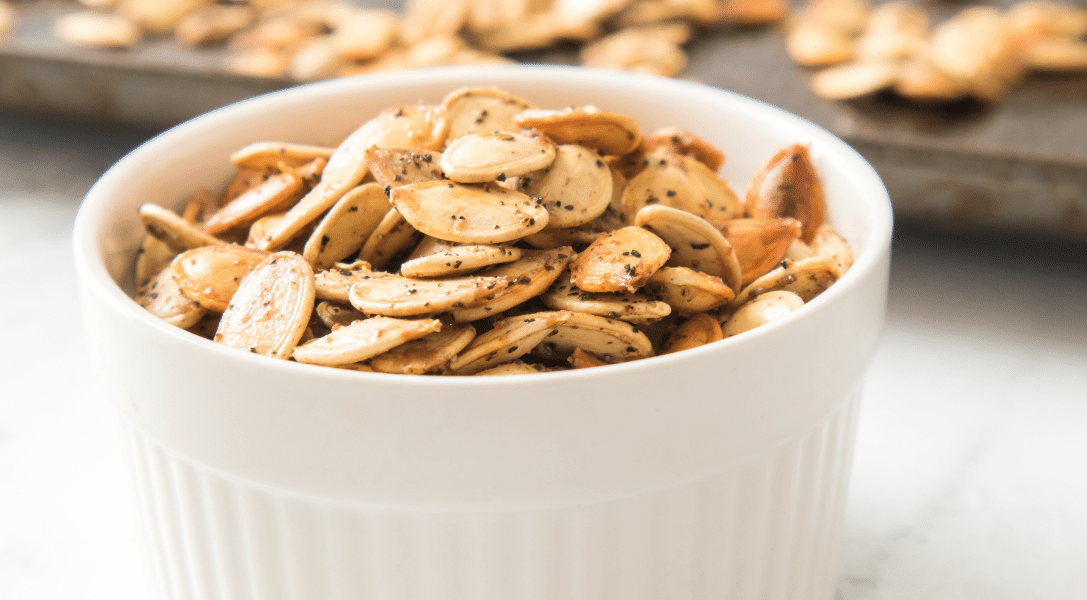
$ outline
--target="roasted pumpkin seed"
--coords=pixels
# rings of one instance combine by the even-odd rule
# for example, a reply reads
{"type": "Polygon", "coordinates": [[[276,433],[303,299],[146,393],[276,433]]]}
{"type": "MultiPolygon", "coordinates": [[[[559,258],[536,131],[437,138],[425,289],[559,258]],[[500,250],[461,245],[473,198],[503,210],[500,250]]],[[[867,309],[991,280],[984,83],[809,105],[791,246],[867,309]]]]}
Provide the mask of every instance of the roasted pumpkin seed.
{"type": "Polygon", "coordinates": [[[660,237],[641,227],[629,226],[602,235],[574,260],[570,268],[572,283],[580,289],[589,292],[633,292],[645,284],[651,275],[666,263],[672,251],[660,237]]]}
{"type": "Polygon", "coordinates": [[[447,241],[477,244],[492,244],[513,241],[541,230],[548,222],[548,211],[538,202],[522,193],[493,184],[464,184],[442,181],[428,181],[393,189],[390,198],[393,205],[413,227],[426,234],[447,241]]]}

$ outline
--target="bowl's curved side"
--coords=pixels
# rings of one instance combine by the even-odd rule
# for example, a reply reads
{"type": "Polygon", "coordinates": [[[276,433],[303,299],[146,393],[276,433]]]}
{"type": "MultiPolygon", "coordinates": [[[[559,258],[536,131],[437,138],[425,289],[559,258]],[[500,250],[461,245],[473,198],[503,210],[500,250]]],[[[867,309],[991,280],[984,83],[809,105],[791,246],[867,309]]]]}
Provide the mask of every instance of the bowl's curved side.
{"type": "Polygon", "coordinates": [[[718,472],[805,433],[855,395],[873,353],[882,324],[886,296],[891,222],[889,198],[872,168],[843,142],[805,121],[764,104],[704,86],[679,81],[563,67],[495,67],[446,69],[332,81],[267,95],[210,113],[153,139],[114,166],[90,191],[76,223],[74,240],[85,320],[94,361],[122,412],[147,435],[192,460],[233,476],[296,492],[368,503],[443,509],[524,508],[594,502],[673,486],[718,472]],[[752,173],[782,145],[806,142],[825,180],[832,222],[857,248],[857,262],[841,281],[798,313],[748,334],[679,354],[584,371],[506,378],[418,378],[348,372],[271,360],[232,351],[157,321],[125,296],[123,285],[140,232],[135,216],[137,206],[146,200],[175,205],[200,186],[216,186],[231,170],[224,157],[246,143],[273,138],[332,144],[381,109],[408,100],[433,102],[460,85],[493,85],[515,92],[546,108],[584,102],[638,117],[646,131],[667,125],[690,129],[722,147],[729,159],[722,173],[741,193],[752,173]]]}

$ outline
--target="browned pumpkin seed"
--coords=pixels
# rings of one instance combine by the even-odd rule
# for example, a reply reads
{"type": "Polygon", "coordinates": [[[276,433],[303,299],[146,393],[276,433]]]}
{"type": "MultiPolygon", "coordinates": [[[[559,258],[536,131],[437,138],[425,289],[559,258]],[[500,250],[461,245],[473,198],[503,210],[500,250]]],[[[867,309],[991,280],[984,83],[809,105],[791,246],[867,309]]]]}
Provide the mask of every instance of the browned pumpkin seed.
{"type": "Polygon", "coordinates": [[[707,313],[696,313],[677,327],[670,336],[661,353],[668,354],[705,345],[723,339],[722,328],[717,319],[707,313]]]}
{"type": "Polygon", "coordinates": [[[142,287],[153,277],[169,265],[177,253],[165,243],[150,235],[146,235],[142,241],[137,253],[135,267],[135,274],[137,287],[142,287]]]}
{"type": "Polygon", "coordinates": [[[384,189],[390,189],[414,183],[444,179],[444,175],[439,167],[437,153],[428,150],[395,148],[371,147],[365,154],[369,170],[378,184],[384,189]]]}
{"type": "Polygon", "coordinates": [[[824,291],[841,276],[841,268],[833,258],[816,256],[794,262],[787,259],[778,267],[746,286],[733,302],[733,306],[741,306],[755,297],[770,291],[782,290],[794,292],[805,302],[810,301],[824,291]]]}
{"type": "Polygon", "coordinates": [[[368,262],[376,269],[385,269],[394,257],[410,248],[418,242],[423,235],[404,219],[403,215],[395,208],[390,208],[385,214],[375,229],[365,241],[359,254],[360,259],[368,262]]]}
{"type": "Polygon", "coordinates": [[[459,375],[470,375],[506,363],[512,362],[531,351],[538,344],[555,331],[555,327],[570,317],[570,313],[563,311],[534,313],[510,317],[496,321],[492,329],[476,337],[455,357],[449,363],[450,370],[459,375]]]}
{"type": "Polygon", "coordinates": [[[898,79],[900,68],[897,62],[877,61],[845,63],[825,69],[815,74],[811,80],[811,88],[818,96],[832,100],[849,100],[869,95],[892,86],[898,79]]]}
{"type": "Polygon", "coordinates": [[[520,127],[528,129],[538,129],[560,144],[577,144],[612,155],[624,155],[636,149],[641,141],[640,126],[636,120],[626,115],[602,111],[592,106],[583,106],[556,110],[532,109],[525,110],[515,117],[515,123],[520,127]]]}
{"type": "Polygon", "coordinates": [[[482,277],[467,277],[436,280],[424,280],[410,279],[397,275],[375,271],[362,277],[361,281],[352,285],[349,294],[350,303],[364,313],[400,317],[437,314],[459,308],[475,306],[488,302],[512,283],[506,278],[482,277]]]}
{"type": "Polygon", "coordinates": [[[548,307],[557,310],[568,310],[574,312],[582,312],[621,320],[637,324],[644,324],[659,320],[670,313],[671,309],[666,303],[654,300],[640,293],[611,292],[585,292],[573,286],[568,273],[559,278],[544,294],[540,295],[540,300],[548,307]]]}
{"type": "Polygon", "coordinates": [[[532,104],[512,94],[496,88],[467,87],[453,91],[444,98],[441,105],[447,116],[449,123],[449,139],[455,139],[469,133],[501,131],[512,132],[522,129],[514,121],[515,116],[525,110],[533,108],[532,104]]]}
{"type": "Polygon", "coordinates": [[[505,132],[468,133],[452,140],[441,154],[440,166],[447,177],[454,181],[465,183],[478,183],[503,180],[548,167],[556,158],[556,146],[540,135],[505,132]]]}
{"type": "Polygon", "coordinates": [[[513,246],[473,244],[462,245],[443,241],[427,236],[419,245],[408,260],[401,264],[400,271],[403,276],[415,278],[428,278],[471,273],[480,269],[517,260],[521,257],[521,250],[513,246]]]}
{"type": "Polygon", "coordinates": [[[392,189],[391,202],[410,224],[427,235],[452,242],[493,244],[512,241],[541,230],[548,223],[548,212],[541,205],[522,193],[493,184],[464,184],[442,181],[428,181],[392,189]]]}
{"type": "Polygon", "coordinates": [[[817,231],[810,245],[817,255],[833,259],[839,265],[842,275],[853,265],[853,254],[850,246],[834,229],[830,224],[824,224],[817,231]]]}
{"type": "Polygon", "coordinates": [[[299,255],[291,252],[277,252],[267,257],[243,278],[223,315],[214,341],[236,349],[275,358],[288,359],[306,330],[314,306],[315,294],[314,274],[310,264],[299,255]]]}
{"type": "Polygon", "coordinates": [[[580,348],[575,348],[567,360],[574,369],[579,369],[603,366],[607,365],[608,363],[586,352],[580,348]]]}
{"type": "Polygon", "coordinates": [[[771,219],[735,219],[728,222],[720,229],[735,250],[741,269],[741,285],[745,286],[768,272],[778,264],[786,255],[793,242],[797,241],[802,231],[802,224],[794,218],[783,217],[771,219]]]}
{"type": "Polygon", "coordinates": [[[609,363],[622,362],[654,356],[653,347],[648,337],[632,324],[619,320],[586,313],[570,312],[567,318],[556,325],[554,334],[547,337],[540,345],[535,348],[534,353],[549,358],[562,358],[568,356],[575,348],[579,348],[609,363]]]}
{"type": "MultiPolygon", "coordinates": [[[[250,225],[257,219],[266,214],[287,209],[300,199],[306,188],[306,179],[300,172],[290,171],[269,176],[263,181],[251,187],[233,199],[208,218],[204,224],[204,230],[216,236],[235,227],[250,225]]],[[[320,165],[312,163],[311,170],[323,169],[324,159],[315,159],[320,165]]]]}
{"type": "Polygon", "coordinates": [[[645,149],[647,154],[656,151],[663,151],[669,154],[677,154],[694,158],[716,173],[725,162],[725,156],[719,149],[700,137],[688,131],[676,128],[661,128],[645,139],[645,149]]]}
{"type": "Polygon", "coordinates": [[[207,313],[206,309],[183,295],[173,277],[170,265],[168,264],[138,288],[135,300],[138,304],[152,314],[170,324],[183,329],[187,329],[197,324],[207,313]]]}
{"type": "Polygon", "coordinates": [[[565,144],[558,147],[552,163],[546,169],[527,174],[518,181],[518,189],[531,197],[539,198],[549,214],[548,225],[554,228],[568,228],[588,223],[603,213],[611,201],[613,180],[610,168],[595,152],[577,144],[565,144]]]}
{"type": "Polygon", "coordinates": [[[327,269],[337,262],[346,258],[360,250],[365,242],[378,227],[384,215],[389,211],[388,198],[378,183],[368,183],[355,187],[338,200],[327,212],[306,242],[303,255],[317,270],[327,269]]]}
{"type": "Polygon", "coordinates": [[[656,235],[641,227],[630,226],[602,235],[577,257],[570,268],[572,281],[579,289],[590,292],[633,292],[645,284],[651,275],[666,263],[671,253],[669,246],[656,235]]]}
{"type": "Polygon", "coordinates": [[[650,278],[645,287],[645,293],[670,305],[674,313],[685,315],[707,311],[728,304],[737,296],[732,289],[719,278],[684,267],[663,267],[650,278]]]}
{"type": "Polygon", "coordinates": [[[731,245],[721,232],[707,221],[688,212],[661,205],[644,206],[636,215],[635,224],[648,229],[656,234],[670,246],[672,251],[666,265],[687,267],[720,278],[738,293],[741,285],[741,267],[737,256],[731,245]]]}
{"type": "Polygon", "coordinates": [[[700,216],[716,226],[742,213],[741,203],[728,184],[718,177],[699,161],[690,157],[658,151],[646,156],[646,167],[629,181],[619,202],[624,216],[632,223],[637,212],[647,205],[659,204],[683,210],[700,216]]]}
{"type": "Polygon", "coordinates": [[[539,295],[550,286],[563,271],[574,255],[571,247],[560,247],[555,249],[536,251],[523,251],[519,260],[492,268],[481,273],[482,276],[502,279],[510,281],[510,286],[496,295],[493,299],[481,305],[456,309],[452,311],[452,318],[458,322],[468,322],[496,315],[539,295]]]}
{"type": "Polygon", "coordinates": [[[410,320],[376,316],[337,329],[326,335],[295,347],[292,356],[297,362],[322,365],[337,365],[357,363],[387,351],[397,346],[437,331],[441,329],[441,322],[435,319],[410,320]]]}
{"type": "Polygon", "coordinates": [[[360,260],[352,263],[337,263],[330,269],[320,271],[315,274],[315,283],[316,295],[317,299],[339,302],[345,304],[349,303],[349,291],[351,286],[361,281],[373,271],[371,265],[365,261],[360,260]]]}
{"type": "Polygon", "coordinates": [[[206,246],[186,251],[174,258],[171,264],[172,273],[181,294],[213,312],[222,312],[226,309],[242,278],[267,257],[267,252],[231,244],[223,246],[206,246]]]}
{"type": "Polygon", "coordinates": [[[197,226],[187,222],[175,213],[158,205],[147,203],[140,206],[138,210],[138,215],[148,234],[163,242],[173,250],[179,252],[198,247],[212,245],[224,245],[228,242],[208,234],[197,226]]]}
{"type": "Polygon", "coordinates": [[[761,219],[791,217],[802,222],[801,240],[810,241],[824,221],[826,210],[823,187],[809,155],[808,146],[794,145],[782,149],[754,175],[745,203],[745,209],[748,216],[761,219]]]}
{"type": "Polygon", "coordinates": [[[476,336],[475,328],[471,325],[444,325],[441,330],[401,345],[371,359],[370,364],[377,372],[419,375],[437,371],[445,367],[453,357],[467,346],[476,336]]]}

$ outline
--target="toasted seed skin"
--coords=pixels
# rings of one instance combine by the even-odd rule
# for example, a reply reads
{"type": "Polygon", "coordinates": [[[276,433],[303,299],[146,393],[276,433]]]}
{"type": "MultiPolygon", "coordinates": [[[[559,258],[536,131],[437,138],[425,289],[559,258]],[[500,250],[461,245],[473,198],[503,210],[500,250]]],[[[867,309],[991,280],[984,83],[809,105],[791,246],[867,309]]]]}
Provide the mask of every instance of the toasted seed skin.
{"type": "Polygon", "coordinates": [[[440,165],[446,176],[451,180],[463,183],[481,183],[515,177],[547,167],[555,160],[556,146],[540,135],[532,136],[520,133],[500,132],[466,134],[451,141],[441,154],[440,165]]]}
{"type": "Polygon", "coordinates": [[[754,176],[745,201],[745,210],[748,216],[761,219],[788,217],[797,218],[802,224],[801,240],[809,243],[825,219],[826,207],[823,188],[806,146],[797,144],[780,150],[754,176]]]}
{"type": "Polygon", "coordinates": [[[469,277],[434,280],[411,279],[388,273],[375,272],[363,276],[361,281],[351,286],[348,299],[353,306],[364,313],[400,317],[438,314],[457,308],[475,306],[486,302],[511,284],[510,280],[504,278],[484,277],[469,277]]]}
{"type": "Polygon", "coordinates": [[[667,153],[693,157],[715,173],[725,164],[725,157],[723,152],[705,140],[689,131],[673,128],[660,128],[644,140],[646,153],[663,150],[667,153]]]}
{"type": "Polygon", "coordinates": [[[414,341],[410,341],[372,358],[370,362],[375,371],[389,373],[414,374],[418,375],[438,371],[445,367],[452,358],[469,344],[476,337],[476,329],[471,325],[443,325],[441,330],[427,335],[414,341]]]}
{"type": "Polygon", "coordinates": [[[575,348],[567,359],[571,366],[575,369],[589,368],[608,365],[608,363],[579,348],[575,348]]]}
{"type": "Polygon", "coordinates": [[[375,146],[366,150],[365,157],[370,172],[381,187],[390,189],[414,183],[444,179],[444,175],[438,163],[439,154],[425,149],[405,148],[388,148],[375,146]]]}
{"type": "Polygon", "coordinates": [[[562,276],[544,293],[540,295],[540,300],[551,309],[587,313],[621,320],[637,324],[644,324],[658,320],[671,313],[670,305],[639,293],[601,292],[596,293],[580,291],[571,283],[569,275],[562,276]]]}
{"type": "Polygon", "coordinates": [[[560,144],[578,144],[613,155],[624,155],[637,148],[642,138],[638,122],[629,116],[601,111],[591,106],[584,106],[557,110],[527,109],[515,117],[515,123],[519,126],[528,129],[538,129],[560,144]]]}
{"type": "Polygon", "coordinates": [[[768,219],[755,219],[747,218],[731,220],[722,227],[721,231],[729,241],[736,253],[742,273],[741,286],[745,286],[774,268],[786,255],[790,247],[800,236],[803,225],[796,219],[784,217],[768,219]]]}
{"type": "Polygon", "coordinates": [[[707,313],[698,313],[693,315],[686,321],[679,325],[666,342],[661,354],[668,354],[697,347],[723,339],[722,329],[717,319],[707,313]]]}
{"type": "Polygon", "coordinates": [[[207,310],[183,295],[174,280],[171,268],[168,264],[137,289],[136,301],[139,305],[167,323],[183,329],[188,329],[198,323],[206,314],[207,310]]]}
{"type": "Polygon", "coordinates": [[[636,215],[635,224],[653,231],[671,247],[672,251],[667,264],[671,266],[683,266],[721,278],[738,294],[742,278],[741,266],[735,251],[721,232],[707,221],[688,212],[661,205],[651,205],[643,208],[636,215]]]}
{"type": "Polygon", "coordinates": [[[416,244],[423,234],[411,225],[396,208],[390,208],[364,243],[359,254],[360,259],[369,263],[376,269],[385,269],[396,255],[416,244]]]}
{"type": "Polygon", "coordinates": [[[652,344],[648,337],[632,324],[615,319],[586,313],[571,312],[568,317],[556,325],[556,332],[535,348],[534,353],[549,358],[562,358],[572,353],[575,348],[579,348],[608,363],[615,363],[649,357],[654,355],[652,344]]]}
{"type": "Polygon", "coordinates": [[[608,206],[612,196],[612,175],[608,166],[596,153],[585,147],[574,144],[565,144],[558,147],[553,160],[546,169],[526,174],[519,182],[518,189],[531,197],[539,197],[549,214],[549,228],[566,228],[582,225],[601,215],[608,206]]]}
{"type": "Polygon", "coordinates": [[[217,235],[236,227],[249,225],[265,214],[288,209],[290,205],[297,201],[304,192],[304,178],[297,173],[289,172],[272,175],[237,196],[209,217],[204,224],[204,230],[213,235],[217,235]]]}
{"type": "Polygon", "coordinates": [[[329,210],[314,230],[305,245],[303,256],[318,270],[329,268],[335,263],[348,257],[359,250],[381,222],[382,216],[389,211],[388,199],[380,185],[375,182],[357,186],[343,196],[329,210]]]}
{"type": "Polygon", "coordinates": [[[165,243],[150,235],[146,235],[142,241],[136,257],[135,270],[135,282],[137,287],[141,287],[171,263],[177,252],[171,248],[165,243]]]}
{"type": "Polygon", "coordinates": [[[206,233],[196,226],[187,222],[179,216],[171,211],[155,204],[148,203],[140,206],[138,210],[139,217],[148,233],[168,245],[172,250],[179,252],[198,247],[212,245],[225,245],[227,242],[206,233]]]}
{"type": "Polygon", "coordinates": [[[666,263],[671,253],[669,246],[658,236],[641,227],[629,226],[600,236],[576,258],[570,268],[572,281],[579,289],[590,292],[633,292],[645,284],[651,275],[666,263]]]}
{"type": "Polygon", "coordinates": [[[467,322],[493,316],[536,297],[549,287],[564,270],[574,254],[571,247],[560,247],[555,249],[536,251],[524,251],[519,260],[492,268],[480,273],[481,276],[505,279],[510,282],[510,286],[499,292],[490,300],[480,305],[452,310],[452,316],[455,322],[467,322]]]}
{"type": "Polygon", "coordinates": [[[785,260],[783,265],[774,269],[745,287],[733,302],[733,306],[741,306],[753,298],[769,291],[784,290],[797,294],[805,303],[810,301],[823,292],[841,276],[841,268],[835,259],[818,255],[797,261],[785,260]]]}
{"type": "Polygon", "coordinates": [[[296,253],[283,251],[269,255],[243,278],[223,315],[215,335],[215,341],[230,347],[270,357],[284,359],[288,358],[303,335],[314,307],[315,295],[314,273],[309,263],[296,253]]]}
{"type": "Polygon", "coordinates": [[[318,158],[326,162],[332,155],[335,149],[329,147],[281,142],[256,142],[240,149],[231,154],[230,159],[238,168],[249,169],[267,169],[276,168],[282,164],[294,167],[299,167],[318,158]]]}
{"type": "Polygon", "coordinates": [[[349,291],[351,286],[360,281],[372,272],[372,267],[368,262],[360,260],[349,264],[343,263],[336,263],[332,268],[315,273],[315,293],[317,299],[339,302],[345,304],[349,303],[349,291]]]}
{"type": "Polygon", "coordinates": [[[410,258],[401,264],[400,272],[404,276],[414,278],[428,278],[471,273],[483,268],[518,260],[522,253],[519,248],[507,245],[470,244],[462,245],[442,241],[427,236],[410,258]]]}
{"type": "Polygon", "coordinates": [[[728,304],[737,296],[734,291],[719,278],[683,267],[663,267],[650,278],[645,287],[647,294],[670,305],[675,313],[686,315],[707,311],[728,304]]]}
{"type": "Polygon", "coordinates": [[[804,302],[797,294],[787,291],[780,290],[762,293],[734,311],[724,322],[722,330],[724,337],[730,337],[750,330],[770,322],[781,318],[803,306],[804,302]]]}
{"type": "Polygon", "coordinates": [[[356,310],[352,307],[341,304],[328,301],[321,301],[316,304],[315,312],[319,320],[329,329],[334,331],[339,328],[350,324],[356,321],[368,318],[366,315],[356,310]]]}
{"type": "Polygon", "coordinates": [[[534,347],[555,331],[555,327],[572,316],[565,311],[534,313],[510,317],[496,321],[492,329],[476,337],[449,364],[450,370],[459,375],[470,375],[506,363],[512,362],[531,351],[534,347]]]}
{"type": "Polygon", "coordinates": [[[377,316],[355,322],[335,330],[327,335],[298,346],[293,349],[292,357],[298,362],[330,366],[357,363],[387,351],[402,344],[440,330],[441,322],[436,319],[409,320],[377,316]]]}
{"type": "Polygon", "coordinates": [[[242,278],[267,257],[267,252],[231,244],[223,246],[207,246],[186,251],[174,258],[171,264],[172,274],[181,294],[213,312],[222,312],[226,309],[242,278]]]}
{"type": "Polygon", "coordinates": [[[543,229],[548,224],[548,211],[525,194],[493,184],[464,184],[442,181],[428,181],[393,189],[390,198],[393,205],[413,227],[432,237],[453,242],[494,244],[513,241],[543,229]]]}
{"type": "Polygon", "coordinates": [[[445,97],[441,105],[447,116],[449,123],[449,138],[454,139],[466,134],[481,132],[503,131],[510,132],[518,131],[522,128],[514,123],[514,117],[523,111],[534,107],[531,103],[519,97],[494,87],[487,88],[467,87],[455,90],[445,97]]]}

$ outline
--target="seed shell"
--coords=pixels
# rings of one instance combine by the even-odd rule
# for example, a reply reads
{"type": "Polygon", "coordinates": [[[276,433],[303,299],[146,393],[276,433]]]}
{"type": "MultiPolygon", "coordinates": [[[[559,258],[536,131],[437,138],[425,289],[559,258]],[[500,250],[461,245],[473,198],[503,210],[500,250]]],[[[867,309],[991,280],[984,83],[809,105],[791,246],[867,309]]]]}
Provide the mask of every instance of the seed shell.
{"type": "Polygon", "coordinates": [[[269,213],[287,209],[300,199],[305,190],[303,177],[293,171],[272,175],[241,193],[209,217],[204,224],[204,230],[213,235],[221,234],[235,227],[251,225],[256,219],[269,213]]]}
{"type": "Polygon", "coordinates": [[[773,269],[786,255],[793,243],[797,241],[802,231],[802,224],[794,218],[785,218],[757,219],[746,218],[731,220],[720,229],[735,250],[741,269],[741,285],[745,286],[773,269]]]}
{"type": "Polygon", "coordinates": [[[569,355],[575,348],[579,348],[609,363],[615,363],[649,357],[654,355],[652,344],[648,337],[633,325],[623,321],[586,313],[571,312],[568,317],[556,326],[556,332],[537,347],[534,353],[549,358],[560,358],[569,355]]]}
{"type": "Polygon", "coordinates": [[[651,275],[666,263],[671,253],[669,246],[658,236],[641,227],[629,226],[602,235],[574,260],[570,268],[573,282],[579,289],[589,292],[633,292],[645,284],[651,275]]]}
{"type": "Polygon", "coordinates": [[[229,347],[261,355],[284,359],[289,357],[306,330],[314,306],[315,294],[314,273],[309,263],[294,252],[277,252],[267,257],[243,278],[223,315],[214,340],[229,347]]]}
{"type": "Polygon", "coordinates": [[[137,252],[135,267],[135,274],[137,287],[141,287],[171,263],[177,252],[172,249],[165,243],[150,235],[145,235],[137,252]]]}
{"type": "Polygon", "coordinates": [[[666,265],[686,267],[720,278],[738,293],[741,285],[742,275],[739,260],[731,245],[718,229],[705,220],[687,212],[661,205],[651,205],[643,208],[636,215],[635,224],[653,231],[673,249],[666,265]]]}
{"type": "Polygon", "coordinates": [[[369,170],[378,184],[384,189],[390,189],[414,183],[444,179],[444,175],[438,164],[438,155],[434,152],[421,149],[415,149],[372,147],[366,151],[365,155],[369,170]]]}
{"type": "Polygon", "coordinates": [[[513,122],[515,116],[525,110],[533,108],[532,104],[521,98],[494,87],[486,88],[469,87],[456,90],[447,95],[441,104],[449,123],[449,138],[454,139],[469,133],[500,131],[513,132],[522,129],[513,122]]]}
{"type": "Polygon", "coordinates": [[[560,144],[578,144],[613,155],[624,155],[637,148],[642,138],[638,122],[630,116],[601,111],[592,106],[566,108],[562,110],[528,109],[515,116],[515,123],[522,128],[531,129],[538,129],[560,144]]]}
{"type": "Polygon", "coordinates": [[[376,314],[401,317],[436,314],[458,308],[475,306],[487,302],[512,283],[506,278],[482,277],[469,277],[434,280],[409,279],[398,275],[376,271],[362,277],[362,281],[350,286],[349,301],[354,307],[367,314],[376,314]]]}
{"type": "Polygon", "coordinates": [[[316,295],[317,299],[339,302],[345,304],[349,303],[349,291],[351,286],[361,281],[372,272],[371,265],[365,261],[360,260],[349,264],[345,263],[336,263],[333,268],[317,272],[315,276],[315,283],[316,295]]]}
{"type": "Polygon", "coordinates": [[[684,267],[663,267],[652,276],[646,285],[645,290],[649,295],[670,305],[675,313],[686,315],[707,311],[729,303],[736,297],[735,292],[719,278],[684,267]]]}
{"type": "Polygon", "coordinates": [[[401,345],[371,359],[370,364],[378,372],[419,375],[440,370],[458,353],[466,347],[476,336],[476,329],[471,325],[444,325],[441,330],[401,345]]]}
{"type": "Polygon", "coordinates": [[[243,277],[268,256],[267,252],[232,244],[223,246],[206,246],[189,250],[176,256],[171,263],[172,274],[182,294],[210,311],[222,313],[227,308],[243,277]]]}
{"type": "Polygon", "coordinates": [[[556,146],[540,135],[532,136],[520,133],[500,132],[467,134],[452,140],[441,154],[440,167],[450,180],[465,183],[479,183],[515,177],[547,167],[556,159],[556,146]]]}
{"type": "Polygon", "coordinates": [[[660,354],[668,354],[700,346],[723,339],[722,329],[718,319],[706,313],[697,313],[678,326],[669,338],[660,354]]]}
{"type": "Polygon", "coordinates": [[[803,306],[804,302],[802,298],[795,293],[783,290],[764,292],[733,311],[724,321],[722,330],[724,337],[730,337],[750,330],[783,317],[803,306]]]}
{"type": "Polygon", "coordinates": [[[373,231],[365,241],[359,254],[360,259],[368,262],[376,269],[385,269],[394,257],[417,243],[423,235],[411,225],[396,208],[390,208],[373,231]]]}
{"type": "Polygon", "coordinates": [[[797,218],[802,224],[801,240],[809,243],[819,227],[825,220],[826,206],[822,184],[811,160],[807,146],[795,145],[782,149],[755,174],[745,200],[745,212],[749,217],[762,219],[785,217],[797,218]]]}
{"type": "Polygon", "coordinates": [[[481,272],[482,276],[504,279],[510,281],[510,286],[501,291],[486,303],[473,307],[458,308],[452,311],[452,317],[457,322],[473,321],[495,315],[521,304],[541,294],[558,278],[574,255],[571,247],[561,247],[543,251],[523,251],[522,259],[481,272]]]}
{"type": "Polygon", "coordinates": [[[643,294],[636,293],[602,292],[585,292],[572,285],[568,272],[556,281],[540,298],[545,305],[554,310],[568,310],[574,312],[582,312],[621,320],[637,324],[644,324],[659,320],[671,312],[670,306],[666,303],[654,300],[643,294]]]}
{"type": "Polygon", "coordinates": [[[429,181],[392,189],[391,202],[410,224],[420,231],[439,239],[456,242],[493,244],[512,241],[541,230],[548,223],[548,211],[527,195],[492,184],[464,184],[442,181],[429,181]]]}
{"type": "Polygon", "coordinates": [[[769,291],[782,290],[790,291],[798,295],[805,303],[810,301],[824,291],[842,275],[841,267],[833,258],[816,256],[793,262],[786,259],[783,264],[746,286],[734,300],[733,306],[741,306],[753,298],[769,291]]]}
{"type": "Polygon", "coordinates": [[[170,324],[183,329],[188,329],[198,323],[206,314],[207,310],[183,295],[173,277],[172,270],[169,263],[138,289],[135,300],[142,307],[157,317],[170,324]]]}
{"type": "Polygon", "coordinates": [[[148,203],[140,206],[138,210],[139,217],[145,228],[150,235],[162,241],[174,251],[179,252],[198,247],[212,245],[225,245],[227,242],[206,233],[197,226],[187,222],[175,213],[158,205],[148,203]]]}
{"type": "Polygon", "coordinates": [[[315,339],[294,348],[292,356],[297,362],[322,365],[339,365],[357,363],[382,353],[410,341],[440,330],[441,322],[435,319],[409,320],[378,316],[362,320],[340,328],[320,338],[315,339]]]}
{"type": "Polygon", "coordinates": [[[325,269],[359,251],[365,242],[378,227],[384,215],[390,210],[388,199],[380,185],[375,182],[357,186],[340,198],[329,210],[314,230],[305,245],[303,256],[318,270],[325,269]]]}
{"type": "Polygon", "coordinates": [[[596,153],[585,147],[574,144],[565,144],[558,147],[552,163],[544,170],[528,174],[519,181],[518,189],[530,197],[538,197],[549,214],[548,226],[555,228],[565,228],[578,226],[589,222],[602,214],[612,199],[612,175],[609,167],[596,153]]]}
{"type": "Polygon", "coordinates": [[[725,162],[725,157],[722,151],[707,141],[689,131],[673,128],[661,128],[645,139],[644,144],[646,153],[663,150],[667,153],[692,157],[700,162],[713,172],[717,172],[725,162]]]}
{"type": "Polygon", "coordinates": [[[512,362],[531,351],[534,347],[555,331],[555,327],[572,316],[565,311],[533,313],[505,318],[495,322],[493,329],[475,337],[449,364],[450,370],[459,375],[470,375],[506,363],[512,362]]]}
{"type": "Polygon", "coordinates": [[[514,246],[504,245],[472,244],[462,245],[443,241],[427,236],[419,245],[408,260],[401,264],[400,272],[403,276],[414,278],[428,278],[471,273],[480,269],[517,260],[521,257],[522,251],[514,246]]]}
{"type": "Polygon", "coordinates": [[[256,142],[240,149],[231,154],[230,159],[237,167],[244,169],[268,169],[277,168],[282,164],[294,167],[299,167],[320,157],[326,163],[336,149],[329,147],[281,142],[256,142]]]}

